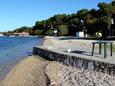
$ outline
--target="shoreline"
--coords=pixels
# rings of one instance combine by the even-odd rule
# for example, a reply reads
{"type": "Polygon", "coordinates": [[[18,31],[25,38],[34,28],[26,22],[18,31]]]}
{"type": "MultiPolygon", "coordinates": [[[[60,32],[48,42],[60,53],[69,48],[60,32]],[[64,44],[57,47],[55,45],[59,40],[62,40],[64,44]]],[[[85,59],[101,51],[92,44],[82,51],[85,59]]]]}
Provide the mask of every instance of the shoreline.
{"type": "MultiPolygon", "coordinates": [[[[43,66],[40,64],[39,63],[41,59],[43,60],[43,58],[40,57],[39,59],[36,57],[32,56],[32,57],[24,57],[26,58],[22,60],[17,63],[10,71],[10,72],[7,73],[9,74],[6,74],[4,79],[0,81],[0,86],[11,86],[11,84],[14,84],[12,86],[18,86],[18,84],[22,84],[21,86],[30,86],[25,84],[27,84],[29,79],[28,78],[25,82],[21,81],[21,79],[25,79],[29,76],[25,76],[24,75],[26,75],[26,73],[30,73],[30,72],[34,74],[36,72],[31,70],[32,71],[27,71],[29,70],[24,68],[26,67],[23,66],[25,66],[30,63],[27,63],[27,61],[31,58],[31,61],[33,59],[34,60],[35,59],[39,61],[37,62],[38,64],[34,64],[35,65],[31,68],[35,68],[36,70],[37,65],[39,64],[41,67],[43,66]],[[24,70],[25,69],[26,70],[22,73],[21,72],[20,75],[22,74],[23,76],[21,78],[19,75],[18,77],[20,70],[24,70]],[[16,81],[17,82],[13,82],[18,79],[19,78],[20,78],[19,83],[16,81]],[[22,66],[24,67],[20,67],[20,65],[24,65],[22,66]],[[23,74],[24,73],[25,71],[25,74],[23,74]],[[24,84],[26,85],[23,85],[24,84]]],[[[49,79],[48,78],[45,73],[42,73],[46,71],[43,69],[43,68],[45,67],[41,68],[39,69],[43,71],[40,72],[45,75],[42,75],[43,77],[42,76],[43,79],[36,82],[38,83],[40,81],[40,86],[45,86],[45,84],[48,84],[49,82],[50,81],[45,79],[49,79]],[[44,82],[44,85],[43,84],[44,82]]],[[[43,46],[48,43],[45,43],[45,41],[42,43],[42,47],[43,46]],[[45,44],[43,44],[44,42],[45,44]]],[[[32,75],[35,79],[36,81],[37,78],[35,78],[35,76],[36,75],[32,75]]],[[[41,71],[37,70],[36,73],[38,72],[38,73],[41,71]]],[[[40,77],[41,75],[42,74],[38,74],[40,77]]],[[[35,61],[31,62],[33,64],[34,62],[35,61]]],[[[38,78],[38,80],[39,79],[41,78],[38,78]]],[[[43,38],[45,39],[45,37],[43,38]]],[[[33,83],[34,82],[35,82],[34,80],[33,83]]]]}
{"type": "Polygon", "coordinates": [[[47,79],[46,81],[46,76],[44,72],[45,72],[45,67],[48,63],[48,61],[46,61],[40,60],[43,58],[39,59],[37,57],[31,56],[27,58],[26,58],[17,64],[7,75],[4,80],[2,80],[0,85],[3,86],[20,86],[18,85],[23,86],[34,86],[38,85],[43,86],[47,86],[46,83],[47,79]]]}
{"type": "Polygon", "coordinates": [[[22,60],[28,56],[32,55],[33,46],[37,45],[41,45],[43,41],[42,39],[37,38],[33,37],[35,38],[31,37],[33,38],[28,37],[30,38],[24,38],[20,37],[16,38],[18,37],[13,38],[9,38],[5,37],[7,38],[2,38],[0,39],[1,41],[0,46],[1,44],[0,54],[1,52],[0,57],[1,57],[0,60],[0,80],[4,79],[5,76],[9,73],[12,68],[22,60]],[[3,44],[7,44],[8,45],[5,45],[3,44]],[[3,45],[3,46],[2,48],[2,43],[3,45]]]}
{"type": "MultiPolygon", "coordinates": [[[[10,71],[5,78],[5,79],[0,82],[0,86],[77,86],[85,86],[83,85],[90,86],[88,85],[93,86],[109,86],[107,85],[113,86],[115,83],[115,77],[113,76],[107,75],[109,74],[104,74],[100,72],[92,71],[88,70],[84,70],[77,68],[75,68],[69,65],[68,66],[58,62],[54,61],[49,61],[38,56],[31,56],[21,61],[10,71]]],[[[58,49],[62,46],[54,47],[59,44],[55,44],[60,40],[55,40],[55,38],[46,37],[45,36],[44,41],[42,46],[49,49],[58,49]]],[[[69,46],[67,45],[66,45],[64,46],[69,46]]]]}

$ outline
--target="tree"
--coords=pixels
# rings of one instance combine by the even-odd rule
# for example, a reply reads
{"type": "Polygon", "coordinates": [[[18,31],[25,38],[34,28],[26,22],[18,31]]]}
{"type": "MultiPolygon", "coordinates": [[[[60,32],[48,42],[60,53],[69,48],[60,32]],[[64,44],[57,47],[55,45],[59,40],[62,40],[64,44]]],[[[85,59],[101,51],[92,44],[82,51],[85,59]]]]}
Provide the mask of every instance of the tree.
{"type": "Polygon", "coordinates": [[[83,17],[90,11],[87,9],[81,9],[83,10],[79,10],[77,13],[77,16],[80,20],[85,18],[83,17]]]}
{"type": "Polygon", "coordinates": [[[95,34],[96,31],[97,33],[98,29],[96,27],[96,19],[88,19],[85,24],[87,31],[88,34],[93,35],[95,34]]]}
{"type": "Polygon", "coordinates": [[[95,18],[98,17],[98,14],[96,9],[91,9],[89,12],[90,15],[93,15],[91,16],[95,18]]]}
{"type": "Polygon", "coordinates": [[[34,29],[31,27],[23,26],[21,27],[16,29],[12,32],[18,32],[16,33],[25,32],[29,32],[30,29],[34,29]]]}
{"type": "Polygon", "coordinates": [[[68,34],[74,36],[76,35],[76,31],[80,31],[80,20],[77,18],[73,18],[75,19],[71,19],[68,23],[68,34]]]}
{"type": "Polygon", "coordinates": [[[98,4],[99,9],[98,12],[100,15],[101,16],[107,16],[111,17],[112,15],[111,10],[112,12],[112,5],[104,2],[98,4]]]}
{"type": "Polygon", "coordinates": [[[34,32],[35,35],[43,35],[42,32],[43,34],[43,30],[36,29],[34,32]]]}
{"type": "Polygon", "coordinates": [[[68,30],[67,25],[59,25],[58,27],[59,33],[58,31],[59,35],[64,36],[68,35],[68,30]]]}
{"type": "Polygon", "coordinates": [[[111,23],[111,18],[106,16],[104,16],[97,19],[97,27],[99,30],[100,32],[101,30],[102,36],[103,38],[107,37],[109,29],[110,29],[111,23]]]}

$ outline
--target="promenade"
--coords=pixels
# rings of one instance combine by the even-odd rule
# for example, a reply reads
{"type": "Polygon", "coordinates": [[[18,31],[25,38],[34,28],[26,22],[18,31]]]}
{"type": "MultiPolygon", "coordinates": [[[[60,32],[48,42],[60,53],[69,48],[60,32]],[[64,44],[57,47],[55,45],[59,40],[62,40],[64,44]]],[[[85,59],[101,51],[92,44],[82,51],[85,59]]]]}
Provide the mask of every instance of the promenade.
{"type": "MultiPolygon", "coordinates": [[[[66,53],[67,53],[69,48],[70,52],[68,54],[73,56],[77,56],[88,59],[100,61],[108,63],[115,64],[115,48],[112,53],[114,55],[110,56],[110,48],[108,46],[110,45],[107,45],[107,56],[108,57],[104,58],[104,49],[102,45],[102,52],[103,53],[99,54],[99,47],[97,44],[95,47],[94,54],[92,57],[92,42],[98,41],[100,40],[87,40],[79,39],[75,39],[71,38],[73,39],[67,39],[66,37],[66,39],[59,37],[55,38],[57,37],[46,37],[46,39],[50,39],[46,42],[50,42],[45,44],[48,44],[47,48],[51,50],[53,50],[66,53]]],[[[113,46],[115,46],[115,41],[110,41],[113,42],[113,46]]],[[[102,40],[105,41],[107,40],[102,40]]]]}

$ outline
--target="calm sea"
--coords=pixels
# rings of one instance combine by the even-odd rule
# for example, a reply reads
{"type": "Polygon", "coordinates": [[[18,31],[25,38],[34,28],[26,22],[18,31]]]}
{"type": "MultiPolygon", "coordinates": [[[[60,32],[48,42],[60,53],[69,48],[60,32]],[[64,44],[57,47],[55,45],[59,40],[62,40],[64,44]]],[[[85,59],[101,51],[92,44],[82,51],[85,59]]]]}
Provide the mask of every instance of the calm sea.
{"type": "Polygon", "coordinates": [[[32,55],[33,46],[37,45],[41,45],[43,41],[43,38],[31,37],[0,37],[0,80],[2,80],[5,76],[11,69],[11,68],[21,60],[28,56],[32,55]]]}

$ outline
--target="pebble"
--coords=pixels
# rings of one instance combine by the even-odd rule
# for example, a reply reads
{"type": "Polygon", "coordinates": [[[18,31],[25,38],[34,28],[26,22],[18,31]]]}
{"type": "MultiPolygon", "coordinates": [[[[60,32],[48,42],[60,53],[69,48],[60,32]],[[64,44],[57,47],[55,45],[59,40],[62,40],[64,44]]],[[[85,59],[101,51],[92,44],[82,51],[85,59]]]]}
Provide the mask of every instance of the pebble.
{"type": "Polygon", "coordinates": [[[72,67],[70,66],[66,66],[62,64],[60,64],[60,70],[59,70],[62,76],[60,76],[60,77],[62,81],[61,80],[61,85],[59,86],[115,86],[115,76],[113,76],[99,72],[94,71],[90,70],[85,70],[77,68],[72,67]]]}

